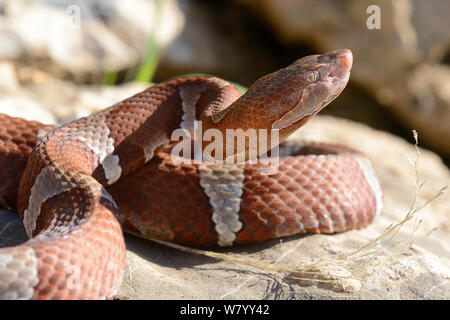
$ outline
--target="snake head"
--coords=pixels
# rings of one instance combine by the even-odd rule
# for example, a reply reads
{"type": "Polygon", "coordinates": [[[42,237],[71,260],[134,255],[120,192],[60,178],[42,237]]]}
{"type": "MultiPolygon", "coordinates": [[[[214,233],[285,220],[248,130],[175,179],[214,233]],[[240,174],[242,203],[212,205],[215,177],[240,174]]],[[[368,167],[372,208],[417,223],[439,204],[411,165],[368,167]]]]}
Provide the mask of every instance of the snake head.
{"type": "MultiPolygon", "coordinates": [[[[220,121],[204,121],[204,130],[211,128],[218,128],[223,132],[229,129],[241,129],[244,133],[251,129],[265,129],[268,134],[268,141],[271,141],[271,129],[279,130],[279,142],[284,140],[340,94],[348,82],[353,59],[351,51],[346,49],[341,49],[320,55],[310,55],[297,60],[287,67],[274,72],[259,79],[250,86],[244,95],[225,108],[220,111],[220,117],[215,117],[220,121]]],[[[246,152],[252,148],[246,146],[246,152]]],[[[273,148],[271,144],[266,148],[273,148]]]]}
{"type": "Polygon", "coordinates": [[[353,60],[351,51],[346,49],[341,49],[321,55],[315,55],[307,56],[296,61],[294,63],[272,75],[274,79],[279,78],[283,78],[283,86],[287,88],[292,88],[290,92],[285,92],[287,103],[278,105],[279,113],[279,118],[272,123],[272,129],[286,129],[293,126],[297,129],[296,123],[302,124],[322,109],[339,95],[345,87],[349,79],[353,60]]]}

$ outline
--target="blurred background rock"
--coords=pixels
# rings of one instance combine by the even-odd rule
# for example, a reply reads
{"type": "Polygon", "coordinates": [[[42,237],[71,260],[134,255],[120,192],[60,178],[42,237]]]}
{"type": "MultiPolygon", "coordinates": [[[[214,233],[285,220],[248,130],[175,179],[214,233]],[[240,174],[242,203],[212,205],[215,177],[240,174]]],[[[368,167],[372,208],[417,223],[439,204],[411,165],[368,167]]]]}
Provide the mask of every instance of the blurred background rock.
{"type": "MultiPolygon", "coordinates": [[[[304,55],[332,50],[338,48],[350,48],[354,54],[354,65],[349,86],[342,96],[322,112],[366,123],[375,128],[385,130],[410,139],[410,129],[418,129],[422,145],[436,151],[448,161],[450,157],[450,18],[450,2],[445,0],[400,0],[396,1],[326,0],[236,0],[210,1],[188,0],[41,0],[2,0],[0,4],[0,86],[2,96],[0,110],[4,110],[6,103],[24,107],[24,99],[39,100],[31,104],[36,114],[36,103],[45,105],[44,109],[55,115],[54,121],[66,121],[92,111],[95,107],[86,107],[86,97],[80,99],[79,94],[90,85],[89,90],[103,90],[102,85],[119,85],[128,93],[145,86],[142,82],[156,82],[187,73],[208,73],[248,86],[259,77],[286,65],[304,55]],[[372,30],[367,27],[366,22],[370,15],[366,10],[370,4],[378,4],[381,15],[381,28],[372,30]],[[53,94],[72,90],[73,94],[53,94]]],[[[52,115],[47,115],[43,120],[52,122],[52,115]]],[[[87,104],[96,104],[102,101],[91,101],[87,104]]],[[[114,93],[107,102],[117,97],[114,93]]]]}

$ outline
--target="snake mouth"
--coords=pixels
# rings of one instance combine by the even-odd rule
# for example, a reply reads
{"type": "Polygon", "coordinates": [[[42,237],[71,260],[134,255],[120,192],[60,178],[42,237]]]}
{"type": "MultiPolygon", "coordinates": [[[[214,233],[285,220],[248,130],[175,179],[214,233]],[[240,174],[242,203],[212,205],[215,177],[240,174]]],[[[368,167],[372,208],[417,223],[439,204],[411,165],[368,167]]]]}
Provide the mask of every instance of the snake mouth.
{"type": "Polygon", "coordinates": [[[322,76],[327,82],[331,83],[330,90],[330,96],[332,97],[330,101],[340,94],[347,84],[350,76],[350,71],[352,67],[353,63],[353,56],[350,50],[346,49],[341,49],[328,53],[318,57],[318,62],[328,59],[328,63],[322,68],[323,72],[322,76]]]}

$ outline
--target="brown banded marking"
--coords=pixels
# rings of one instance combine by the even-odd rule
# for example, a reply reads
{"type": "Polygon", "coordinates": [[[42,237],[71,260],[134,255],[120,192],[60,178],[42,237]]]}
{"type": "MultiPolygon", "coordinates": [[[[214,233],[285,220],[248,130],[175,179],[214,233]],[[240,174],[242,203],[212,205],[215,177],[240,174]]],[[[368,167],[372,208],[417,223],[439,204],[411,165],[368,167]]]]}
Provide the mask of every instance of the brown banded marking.
{"type": "MultiPolygon", "coordinates": [[[[194,123],[197,119],[197,103],[204,92],[211,90],[211,86],[213,86],[213,92],[223,95],[223,89],[228,86],[231,86],[229,82],[219,78],[213,77],[208,79],[208,85],[184,85],[180,86],[179,94],[182,100],[182,106],[183,112],[182,121],[180,125],[180,128],[188,130],[193,137],[194,129],[194,123]]],[[[229,97],[222,97],[223,101],[219,101],[220,103],[215,102],[205,108],[205,115],[214,123],[218,123],[227,113],[231,109],[227,106],[233,102],[234,102],[232,93],[229,97]],[[225,100],[229,99],[229,101],[225,100]]]]}
{"type": "MultiPolygon", "coordinates": [[[[27,209],[24,212],[23,222],[27,235],[31,238],[36,228],[38,219],[41,212],[41,205],[49,199],[74,188],[84,187],[92,192],[94,196],[98,196],[108,200],[114,207],[118,207],[108,192],[92,177],[77,173],[73,174],[65,171],[55,163],[54,164],[46,166],[42,168],[32,187],[27,209]],[[78,180],[78,183],[73,182],[78,180]]],[[[63,229],[59,230],[61,234],[66,234],[72,232],[72,229],[63,229]]],[[[79,224],[73,224],[74,228],[79,224]]],[[[73,216],[74,220],[77,217],[73,216]]],[[[73,225],[69,223],[68,225],[73,225]]]]}
{"type": "MultiPolygon", "coordinates": [[[[37,209],[35,214],[33,238],[23,245],[17,247],[20,251],[21,247],[30,248],[35,262],[33,268],[36,272],[38,280],[33,282],[29,281],[22,286],[20,290],[26,290],[27,294],[26,298],[50,298],[67,299],[67,293],[80,298],[108,298],[110,293],[102,291],[102,286],[111,286],[113,293],[117,290],[123,271],[121,267],[122,259],[110,261],[104,264],[103,257],[104,253],[100,248],[104,245],[103,241],[110,241],[116,243],[111,249],[116,258],[121,255],[123,238],[120,226],[115,218],[118,208],[111,196],[101,184],[91,176],[78,173],[60,172],[51,164],[42,169],[38,178],[44,187],[40,190],[38,184],[34,184],[30,199],[38,193],[32,202],[37,209]],[[91,292],[86,292],[90,287],[89,281],[97,281],[101,279],[107,282],[97,287],[91,292]],[[93,264],[100,266],[100,271],[93,273],[86,273],[84,269],[93,264]],[[92,261],[82,261],[88,258],[85,253],[88,252],[92,261]],[[76,278],[82,274],[86,276],[85,280],[76,278]],[[63,257],[67,257],[67,261],[62,261],[63,257]],[[57,186],[59,181],[63,188],[57,186]],[[47,177],[48,185],[44,182],[47,177]],[[53,274],[52,278],[47,274],[53,274]],[[94,225],[98,227],[93,230],[94,225]]],[[[0,265],[0,273],[5,271],[0,265]]],[[[0,260],[3,253],[3,249],[0,253],[0,260]]],[[[0,281],[0,285],[4,285],[4,281],[0,281]]],[[[24,276],[20,274],[17,278],[24,276]]],[[[30,206],[27,210],[31,211],[30,206]]]]}
{"type": "Polygon", "coordinates": [[[143,147],[144,159],[144,163],[146,163],[153,159],[155,152],[158,148],[166,148],[170,146],[170,141],[168,137],[164,134],[161,134],[154,142],[146,144],[143,147]]]}
{"type": "MultiPolygon", "coordinates": [[[[119,179],[122,173],[122,169],[119,162],[120,161],[119,156],[113,154],[114,150],[114,139],[110,137],[110,130],[107,123],[105,121],[105,111],[103,111],[96,114],[95,116],[87,118],[84,124],[66,132],[67,137],[71,137],[79,140],[83,142],[91,149],[93,153],[99,157],[98,164],[101,164],[103,168],[105,177],[109,186],[119,179]]],[[[109,108],[105,110],[110,110],[109,108]]]]}
{"type": "MultiPolygon", "coordinates": [[[[239,212],[243,186],[244,174],[244,165],[223,165],[208,163],[203,163],[198,166],[198,171],[200,175],[200,184],[209,198],[209,202],[213,209],[212,220],[215,224],[215,229],[218,234],[218,246],[230,246],[236,238],[236,233],[242,228],[242,224],[239,220],[239,212]]],[[[195,121],[197,121],[196,114],[196,105],[201,95],[206,89],[204,86],[197,85],[195,86],[189,85],[180,87],[180,96],[182,100],[183,115],[180,127],[190,133],[191,137],[195,137],[195,121]]],[[[219,90],[230,84],[222,79],[212,78],[209,81],[219,86],[219,90]]],[[[212,110],[211,120],[216,123],[220,121],[226,113],[215,112],[212,110]]]]}
{"type": "Polygon", "coordinates": [[[27,235],[31,238],[35,229],[36,229],[37,221],[41,211],[41,206],[45,201],[54,196],[74,188],[69,179],[66,179],[66,175],[61,167],[60,169],[57,163],[53,167],[47,166],[42,168],[31,189],[30,196],[27,209],[24,212],[23,224],[27,235]]]}
{"type": "MultiPolygon", "coordinates": [[[[211,119],[213,123],[219,123],[231,109],[232,108],[222,108],[222,110],[212,110],[211,119]]],[[[214,77],[213,76],[210,80],[214,83],[221,89],[225,88],[226,86],[230,86],[230,83],[222,79],[214,77]]]]}
{"type": "Polygon", "coordinates": [[[180,96],[182,100],[182,107],[183,111],[182,120],[180,124],[180,128],[186,130],[190,133],[191,137],[194,137],[194,124],[197,119],[196,116],[196,104],[202,93],[206,90],[203,86],[199,85],[195,86],[192,85],[180,86],[180,96]]]}

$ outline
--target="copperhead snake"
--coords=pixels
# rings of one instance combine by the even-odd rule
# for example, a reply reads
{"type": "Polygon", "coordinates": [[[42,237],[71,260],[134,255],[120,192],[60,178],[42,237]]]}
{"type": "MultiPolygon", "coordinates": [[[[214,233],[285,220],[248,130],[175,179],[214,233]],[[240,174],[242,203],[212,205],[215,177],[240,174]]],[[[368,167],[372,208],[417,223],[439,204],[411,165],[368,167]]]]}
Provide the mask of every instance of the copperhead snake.
{"type": "MultiPolygon", "coordinates": [[[[259,79],[240,97],[237,89],[223,79],[203,76],[182,78],[154,85],[139,93],[102,111],[58,127],[0,114],[0,199],[9,206],[17,208],[25,229],[30,239],[21,245],[0,249],[0,299],[101,299],[113,297],[121,283],[125,265],[125,245],[122,229],[149,237],[197,247],[226,246],[249,243],[304,233],[333,233],[367,226],[382,209],[382,192],[369,159],[360,152],[344,146],[321,143],[292,143],[283,141],[341,93],[348,81],[353,58],[350,50],[340,49],[326,54],[303,57],[287,67],[259,79]],[[202,123],[201,134],[212,128],[224,134],[231,129],[276,130],[280,143],[277,171],[269,174],[263,172],[263,164],[250,162],[251,147],[244,145],[245,163],[175,161],[172,151],[179,141],[173,141],[171,134],[179,128],[191,133],[195,123],[202,123]]],[[[233,159],[238,155],[236,146],[230,151],[233,159]]],[[[207,149],[207,142],[201,141],[201,151],[207,149]]]]}

